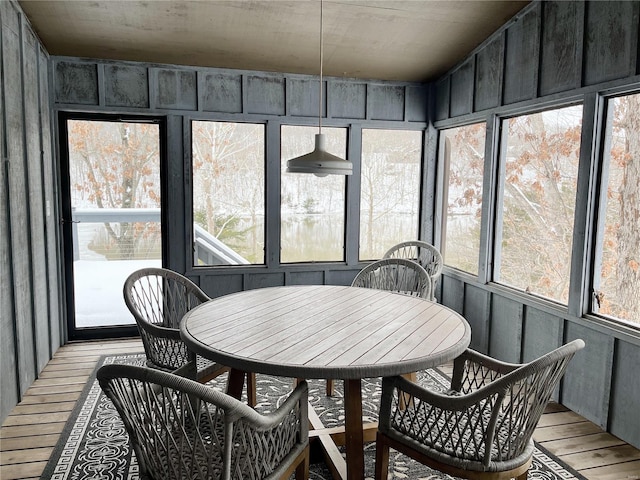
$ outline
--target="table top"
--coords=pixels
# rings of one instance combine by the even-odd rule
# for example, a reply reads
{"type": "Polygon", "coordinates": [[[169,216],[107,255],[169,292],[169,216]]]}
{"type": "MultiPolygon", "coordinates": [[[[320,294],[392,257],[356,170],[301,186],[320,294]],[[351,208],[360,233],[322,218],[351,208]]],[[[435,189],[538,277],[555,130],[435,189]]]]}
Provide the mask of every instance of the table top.
{"type": "Polygon", "coordinates": [[[289,377],[351,379],[396,375],[433,367],[451,360],[463,352],[470,342],[470,327],[462,316],[442,305],[419,298],[385,291],[355,287],[314,285],[275,287],[244,291],[214,299],[191,310],[181,322],[181,336],[190,349],[204,357],[239,370],[289,377]]]}

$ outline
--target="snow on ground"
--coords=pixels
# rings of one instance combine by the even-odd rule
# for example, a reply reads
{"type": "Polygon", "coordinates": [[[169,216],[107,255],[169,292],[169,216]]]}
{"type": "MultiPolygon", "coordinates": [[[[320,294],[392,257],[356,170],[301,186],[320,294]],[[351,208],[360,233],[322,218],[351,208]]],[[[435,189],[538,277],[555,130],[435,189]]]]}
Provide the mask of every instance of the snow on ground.
{"type": "Polygon", "coordinates": [[[78,260],[74,262],[76,328],[132,324],[136,323],[124,302],[123,295],[123,288],[124,282],[130,273],[141,268],[150,267],[161,267],[161,260],[112,261],[100,260],[78,260]]]}

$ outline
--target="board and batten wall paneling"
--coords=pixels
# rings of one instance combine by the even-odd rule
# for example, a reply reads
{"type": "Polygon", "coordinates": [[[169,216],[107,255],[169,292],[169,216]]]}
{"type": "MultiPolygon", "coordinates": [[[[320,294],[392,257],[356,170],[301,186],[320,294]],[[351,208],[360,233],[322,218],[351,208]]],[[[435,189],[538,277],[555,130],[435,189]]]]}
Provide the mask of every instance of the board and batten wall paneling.
{"type": "Polygon", "coordinates": [[[209,296],[216,297],[242,291],[243,287],[243,273],[234,274],[230,273],[229,274],[213,276],[201,275],[199,285],[209,296]]]}
{"type": "Polygon", "coordinates": [[[373,84],[369,86],[367,97],[368,102],[367,109],[370,119],[378,120],[404,121],[405,109],[404,105],[405,97],[404,87],[391,85],[381,85],[373,84]]]}
{"type": "MultiPolygon", "coordinates": [[[[524,321],[522,329],[523,338],[521,358],[521,362],[530,362],[542,356],[559,347],[563,344],[564,324],[564,320],[559,317],[547,314],[534,307],[528,306],[523,306],[524,310],[524,321]]],[[[561,386],[559,383],[555,388],[552,397],[553,401],[558,401],[560,397],[559,393],[561,386]]]]}
{"type": "Polygon", "coordinates": [[[535,8],[528,11],[509,27],[506,32],[506,41],[505,68],[503,96],[505,105],[534,98],[537,91],[538,65],[539,39],[539,8],[535,8]]]}
{"type": "Polygon", "coordinates": [[[410,85],[405,87],[405,116],[404,120],[408,122],[427,122],[428,118],[428,112],[427,107],[429,99],[428,89],[421,86],[412,86],[410,85]]]}
{"type": "Polygon", "coordinates": [[[489,331],[490,327],[489,320],[491,313],[491,294],[485,290],[473,285],[468,284],[464,286],[464,316],[470,324],[472,335],[470,347],[478,351],[487,352],[489,344],[489,331]]]}
{"type": "Polygon", "coordinates": [[[300,272],[297,271],[293,272],[288,272],[287,274],[288,278],[287,283],[289,285],[300,285],[319,284],[317,285],[325,284],[324,275],[324,271],[304,271],[300,272]]]}
{"type": "Polygon", "coordinates": [[[35,349],[32,296],[34,292],[31,276],[30,238],[28,183],[25,147],[25,125],[24,112],[22,107],[23,85],[21,54],[21,16],[12,3],[0,2],[3,7],[2,24],[3,65],[4,71],[5,115],[9,186],[9,194],[11,199],[10,226],[13,264],[14,326],[12,330],[16,338],[16,350],[18,379],[20,392],[24,392],[32,383],[36,374],[36,353],[35,349]]]}
{"type": "Polygon", "coordinates": [[[149,108],[150,104],[149,96],[149,69],[143,66],[121,65],[104,65],[105,97],[105,102],[107,106],[120,107],[128,107],[149,108]]]}
{"type": "Polygon", "coordinates": [[[460,101],[452,92],[454,79],[465,64],[475,60],[476,65],[473,112],[480,112],[562,93],[570,94],[577,89],[606,83],[640,74],[639,50],[640,16],[640,1],[592,1],[580,2],[547,1],[533,2],[489,38],[457,66],[435,81],[436,99],[434,118],[436,122],[466,115],[466,109],[456,107],[460,101]]]}
{"type": "Polygon", "coordinates": [[[285,79],[278,75],[249,75],[247,78],[247,113],[271,115],[281,116],[285,115],[285,79]]]}
{"type": "Polygon", "coordinates": [[[327,94],[328,109],[332,118],[362,120],[366,118],[367,112],[367,87],[366,83],[358,82],[336,81],[332,81],[330,90],[327,94]]]}
{"type": "Polygon", "coordinates": [[[577,88],[581,86],[582,60],[582,43],[584,32],[584,2],[548,2],[543,4],[542,33],[540,71],[539,79],[540,83],[539,93],[542,96],[577,88]]]}
{"type": "MultiPolygon", "coordinates": [[[[60,336],[50,336],[50,311],[59,309],[55,295],[50,295],[47,249],[49,230],[46,224],[46,192],[43,187],[49,180],[44,172],[52,170],[50,129],[41,129],[42,90],[41,79],[48,83],[48,63],[42,47],[15,1],[0,2],[0,41],[2,68],[2,94],[0,140],[2,152],[0,212],[0,263],[2,270],[1,317],[2,338],[0,342],[0,413],[2,421],[32,383],[51,356],[51,352],[59,347],[60,336]],[[52,344],[52,337],[59,343],[52,344]]],[[[46,120],[48,123],[50,103],[45,91],[46,120]]],[[[53,194],[53,184],[48,191],[53,194]]]]}
{"type": "Polygon", "coordinates": [[[496,295],[492,295],[491,300],[491,308],[489,340],[489,354],[493,357],[505,362],[518,363],[521,361],[521,350],[524,306],[519,302],[496,295]]]}
{"type": "Polygon", "coordinates": [[[465,282],[459,279],[445,275],[444,274],[440,280],[442,287],[440,302],[460,314],[464,314],[464,302],[465,296],[464,294],[465,282]]]}
{"type": "Polygon", "coordinates": [[[450,80],[451,76],[449,74],[435,83],[435,109],[434,116],[435,120],[443,120],[449,118],[450,114],[450,110],[449,106],[451,98],[450,91],[451,84],[450,80]]]}
{"type": "Polygon", "coordinates": [[[53,167],[53,154],[51,114],[51,101],[49,85],[50,78],[49,71],[49,56],[40,45],[39,63],[40,129],[42,156],[42,189],[44,193],[45,241],[47,267],[49,308],[49,334],[50,350],[53,354],[64,341],[61,308],[61,298],[62,292],[60,263],[61,263],[57,208],[58,204],[57,171],[53,167]]]}
{"type": "Polygon", "coordinates": [[[563,342],[563,319],[558,316],[551,315],[536,308],[530,306],[526,306],[525,311],[523,331],[524,343],[523,341],[522,361],[527,362],[531,361],[561,346],[563,342]]]}
{"type": "Polygon", "coordinates": [[[326,107],[327,103],[326,94],[327,89],[326,82],[323,81],[322,88],[322,94],[323,102],[320,106],[320,91],[319,80],[305,79],[291,79],[287,84],[287,93],[289,97],[286,105],[290,105],[289,114],[294,116],[309,117],[318,117],[320,107],[322,116],[326,116],[326,107]]]}
{"type": "Polygon", "coordinates": [[[34,339],[36,346],[36,362],[37,372],[41,371],[46,365],[51,355],[49,351],[49,340],[48,297],[45,292],[48,292],[45,226],[44,209],[44,192],[42,188],[42,167],[39,110],[39,45],[34,34],[28,30],[23,30],[23,88],[25,119],[25,141],[28,183],[29,213],[30,224],[29,229],[30,234],[32,281],[33,292],[32,297],[34,322],[34,339]]]}
{"type": "Polygon", "coordinates": [[[565,328],[565,341],[568,342],[579,338],[584,340],[586,345],[584,349],[576,354],[568,368],[563,381],[563,393],[561,401],[564,405],[604,428],[607,428],[611,382],[613,370],[614,339],[587,327],[572,322],[568,322],[565,328]]]}
{"type": "Polygon", "coordinates": [[[638,39],[638,11],[640,7],[640,3],[636,1],[625,1],[603,2],[591,1],[586,4],[586,24],[584,60],[584,85],[592,85],[614,79],[627,77],[636,73],[638,39]]]}
{"type": "Polygon", "coordinates": [[[64,62],[56,62],[55,69],[55,76],[56,80],[55,97],[56,101],[60,103],[81,105],[99,105],[98,72],[97,65],[93,63],[82,63],[64,62]]]}
{"type": "MultiPolygon", "coordinates": [[[[0,328],[3,333],[0,337],[0,392],[0,419],[4,419],[19,400],[15,336],[14,311],[12,254],[13,256],[12,239],[10,233],[10,222],[11,200],[9,193],[9,165],[7,153],[6,122],[5,106],[3,102],[7,82],[3,76],[0,85],[0,152],[2,160],[0,167],[0,328]]],[[[12,14],[7,5],[0,4],[0,49],[3,49],[0,59],[4,62],[4,19],[7,14],[12,14]]]]}
{"type": "Polygon", "coordinates": [[[242,113],[243,103],[243,88],[242,75],[238,74],[214,73],[208,73],[204,72],[198,74],[199,78],[203,78],[202,87],[197,90],[202,92],[202,110],[209,112],[234,113],[242,113]]]}
{"type": "Polygon", "coordinates": [[[160,69],[151,69],[151,75],[156,86],[157,90],[157,99],[156,106],[159,108],[181,110],[195,110],[198,108],[197,101],[197,73],[194,71],[186,71],[158,68],[160,69]]]}
{"type": "Polygon", "coordinates": [[[467,114],[472,112],[473,107],[474,85],[474,57],[472,57],[465,62],[455,71],[451,75],[451,115],[456,116],[467,114]]]}
{"type": "MultiPolygon", "coordinates": [[[[458,117],[465,122],[482,121],[495,115],[511,115],[515,112],[538,109],[553,102],[594,102],[599,92],[614,88],[621,92],[627,87],[636,89],[640,81],[639,23],[640,1],[581,2],[545,1],[533,2],[489,38],[457,66],[435,81],[434,127],[443,128],[455,125],[458,117]],[[475,58],[474,111],[470,114],[456,108],[451,87],[459,67],[475,58]]],[[[580,295],[583,290],[577,288],[572,295],[571,311],[566,306],[547,303],[528,295],[481,282],[485,277],[469,279],[444,268],[442,303],[471,318],[474,342],[489,329],[490,343],[484,351],[530,361],[575,338],[583,338],[587,346],[573,360],[556,396],[567,406],[636,446],[640,446],[637,407],[638,392],[637,369],[640,341],[626,330],[599,325],[589,328],[589,320],[572,316],[581,315],[575,291],[580,295]],[[492,292],[491,310],[482,324],[482,313],[487,309],[487,299],[476,291],[492,292]],[[521,352],[514,351],[518,331],[522,332],[521,352]]],[[[585,237],[594,233],[588,228],[580,228],[573,249],[580,249],[591,240],[585,237]]],[[[486,238],[480,259],[481,265],[492,266],[490,238],[486,238]]],[[[586,265],[572,265],[572,272],[581,271],[580,285],[588,285],[591,268],[586,265]]],[[[498,155],[499,144],[491,143],[486,150],[487,165],[498,155]]],[[[589,261],[590,256],[573,254],[573,263],[589,261]]],[[[593,185],[596,179],[583,177],[580,186],[593,185]]],[[[599,129],[589,127],[587,137],[599,135],[599,129]]],[[[487,205],[493,201],[490,192],[486,192],[487,205]]],[[[596,140],[586,137],[582,145],[596,140]]]]}
{"type": "Polygon", "coordinates": [[[485,46],[476,56],[475,94],[474,97],[474,110],[479,111],[499,106],[502,95],[502,90],[504,47],[504,35],[498,35],[485,46]]]}
{"type": "Polygon", "coordinates": [[[630,438],[640,432],[640,413],[638,409],[640,404],[640,383],[637,369],[640,365],[640,349],[628,342],[620,340],[616,345],[614,360],[615,367],[610,400],[609,431],[620,438],[630,438]]]}

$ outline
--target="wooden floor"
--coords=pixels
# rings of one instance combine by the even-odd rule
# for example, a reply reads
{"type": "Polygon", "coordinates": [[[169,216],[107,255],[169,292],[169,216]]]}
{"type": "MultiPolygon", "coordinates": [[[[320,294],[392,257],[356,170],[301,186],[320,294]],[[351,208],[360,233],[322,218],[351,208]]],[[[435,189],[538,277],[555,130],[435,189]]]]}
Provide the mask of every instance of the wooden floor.
{"type": "MultiPolygon", "coordinates": [[[[61,347],[25,395],[23,400],[9,415],[0,429],[0,479],[5,480],[39,478],[75,403],[101,355],[110,354],[143,352],[139,339],[74,343],[61,347]]],[[[560,405],[554,404],[544,414],[534,435],[534,439],[590,480],[640,480],[640,450],[604,432],[598,427],[560,405]]]]}

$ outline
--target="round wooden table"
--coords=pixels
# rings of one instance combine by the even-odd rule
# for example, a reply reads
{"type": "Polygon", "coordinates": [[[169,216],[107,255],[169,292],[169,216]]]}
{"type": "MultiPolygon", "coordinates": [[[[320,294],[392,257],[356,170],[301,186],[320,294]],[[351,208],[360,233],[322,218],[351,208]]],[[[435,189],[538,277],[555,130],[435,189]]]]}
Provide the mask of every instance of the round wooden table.
{"type": "MultiPolygon", "coordinates": [[[[241,394],[244,372],[251,372],[296,378],[344,379],[345,417],[346,474],[349,479],[364,478],[361,379],[404,374],[437,366],[452,360],[465,350],[470,342],[470,327],[462,316],[442,305],[414,297],[385,291],[355,287],[314,285],[276,287],[244,291],[214,299],[190,310],[181,323],[181,336],[190,349],[204,357],[232,368],[227,391],[238,398],[241,394]]],[[[345,473],[345,466],[334,466],[333,473],[345,473]]]]}

